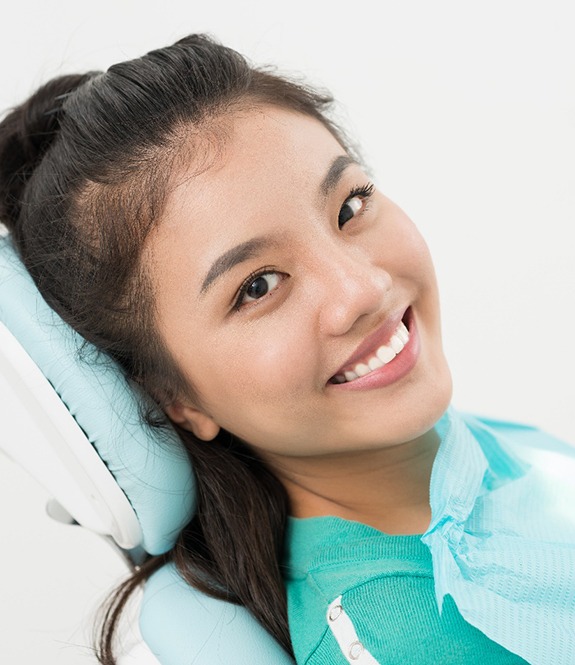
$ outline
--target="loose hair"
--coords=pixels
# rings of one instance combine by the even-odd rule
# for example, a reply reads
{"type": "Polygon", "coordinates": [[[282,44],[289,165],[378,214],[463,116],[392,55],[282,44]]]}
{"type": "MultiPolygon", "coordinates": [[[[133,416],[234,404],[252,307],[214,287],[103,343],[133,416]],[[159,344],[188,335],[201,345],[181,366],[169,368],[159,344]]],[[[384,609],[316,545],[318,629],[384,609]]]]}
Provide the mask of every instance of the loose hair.
{"type": "MultiPolygon", "coordinates": [[[[192,35],[140,58],[112,66],[108,71],[58,77],[47,83],[0,122],[0,219],[11,232],[22,259],[46,301],[73,328],[120,364],[127,378],[140,384],[163,409],[177,397],[194,392],[163,344],[155,324],[153,290],[142,253],[147,237],[161,220],[174,173],[185,160],[203,163],[202,131],[230,111],[266,103],[316,118],[350,151],[351,147],[327,115],[333,100],[329,95],[265,69],[252,67],[240,54],[205,35],[192,35]]],[[[197,474],[198,511],[168,554],[149,558],[114,594],[107,604],[98,636],[97,653],[100,664],[115,664],[113,645],[119,618],[132,591],[163,564],[173,560],[181,576],[190,584],[212,596],[243,605],[291,653],[281,561],[288,500],[283,486],[251,449],[223,430],[212,443],[199,442],[191,433],[176,426],[197,474]]]]}

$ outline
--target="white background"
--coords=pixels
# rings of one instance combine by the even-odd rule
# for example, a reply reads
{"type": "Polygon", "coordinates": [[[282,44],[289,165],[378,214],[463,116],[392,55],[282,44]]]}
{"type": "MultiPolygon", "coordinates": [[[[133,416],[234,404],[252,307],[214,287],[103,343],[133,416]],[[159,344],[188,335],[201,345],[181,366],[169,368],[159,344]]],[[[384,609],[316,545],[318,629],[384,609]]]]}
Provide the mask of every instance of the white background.
{"type": "MultiPolygon", "coordinates": [[[[169,43],[190,32],[207,31],[259,64],[272,63],[288,73],[303,72],[311,82],[329,87],[340,101],[345,123],[360,142],[381,189],[404,208],[422,230],[434,254],[442,295],[445,345],[455,380],[454,404],[461,409],[534,423],[575,442],[574,393],[575,272],[573,230],[575,220],[575,20],[571,1],[485,0],[318,2],[297,0],[286,3],[227,0],[223,2],[163,1],[150,6],[135,0],[100,0],[96,4],[66,0],[22,1],[2,12],[0,28],[0,110],[15,104],[48,78],[61,73],[99,69],[169,43]]],[[[105,591],[124,573],[124,565],[109,547],[89,532],[51,522],[44,514],[45,492],[13,464],[0,456],[0,662],[17,665],[93,663],[88,637],[92,611],[105,591]]]]}

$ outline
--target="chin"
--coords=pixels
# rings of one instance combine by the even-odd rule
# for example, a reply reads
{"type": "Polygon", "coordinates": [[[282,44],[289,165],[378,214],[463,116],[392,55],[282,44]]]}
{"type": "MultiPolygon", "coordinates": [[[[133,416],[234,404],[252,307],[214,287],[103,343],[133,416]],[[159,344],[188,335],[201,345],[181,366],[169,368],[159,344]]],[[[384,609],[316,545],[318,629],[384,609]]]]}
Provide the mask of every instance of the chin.
{"type": "Polygon", "coordinates": [[[403,439],[412,440],[431,430],[437,423],[447,410],[451,403],[453,392],[452,378],[451,373],[445,360],[432,374],[434,379],[419,386],[410,398],[409,403],[404,405],[401,409],[405,429],[403,439]]]}
{"type": "Polygon", "coordinates": [[[422,398],[421,405],[421,426],[422,434],[432,428],[444,414],[448,408],[451,402],[453,394],[453,386],[451,373],[446,362],[445,366],[435,382],[431,384],[429,388],[425,390],[426,395],[422,398]]]}

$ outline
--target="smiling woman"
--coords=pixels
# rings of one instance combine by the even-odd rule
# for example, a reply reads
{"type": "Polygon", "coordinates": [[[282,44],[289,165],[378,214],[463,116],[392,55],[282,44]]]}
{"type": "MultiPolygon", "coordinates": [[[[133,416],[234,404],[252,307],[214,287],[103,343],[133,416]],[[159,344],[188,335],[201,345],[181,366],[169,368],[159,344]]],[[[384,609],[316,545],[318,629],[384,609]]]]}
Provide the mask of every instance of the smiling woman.
{"type": "MultiPolygon", "coordinates": [[[[214,438],[220,426],[251,445],[282,476],[292,477],[300,465],[338,452],[342,472],[333,481],[339,492],[348,484],[349,454],[354,458],[360,450],[386,455],[385,446],[415,439],[430,431],[449,404],[450,379],[441,347],[437,289],[429,252],[415,227],[401,210],[376,191],[359,165],[344,154],[344,148],[320,121],[292,111],[262,105],[245,114],[226,119],[226,141],[210,159],[211,167],[190,179],[187,169],[166,202],[163,221],[150,235],[147,250],[153,272],[157,326],[169,351],[195,392],[194,401],[180,397],[166,407],[171,418],[201,437],[214,438]],[[385,352],[405,316],[411,330],[410,343],[392,360],[385,352]],[[378,350],[389,362],[363,372],[378,350]],[[351,380],[337,385],[332,379],[346,371],[351,380]],[[215,233],[207,234],[200,220],[208,220],[215,233]],[[207,345],[189,344],[189,339],[211,341],[207,345]],[[407,423],[402,416],[407,410],[414,414],[407,423]],[[385,401],[376,389],[387,387],[385,401]]],[[[314,480],[307,490],[314,505],[319,500],[314,480]]]]}
{"type": "MultiPolygon", "coordinates": [[[[575,529],[573,521],[551,509],[549,477],[542,464],[530,465],[550,448],[560,449],[567,464],[572,449],[535,430],[461,416],[450,409],[451,377],[442,348],[439,301],[434,269],[426,243],[405,213],[374,186],[360,160],[328,116],[330,97],[248,64],[239,54],[199,34],[101,73],[63,77],[47,84],[0,124],[0,212],[43,296],[73,327],[120,363],[128,377],[143,385],[176,428],[192,459],[198,480],[198,511],[168,556],[150,559],[114,597],[99,649],[101,663],[114,663],[111,646],[118,614],[134,587],[170,559],[185,580],[211,595],[243,604],[299,663],[567,663],[575,656],[573,626],[575,601],[575,529]]],[[[573,487],[553,484],[563,499],[573,487]]]]}

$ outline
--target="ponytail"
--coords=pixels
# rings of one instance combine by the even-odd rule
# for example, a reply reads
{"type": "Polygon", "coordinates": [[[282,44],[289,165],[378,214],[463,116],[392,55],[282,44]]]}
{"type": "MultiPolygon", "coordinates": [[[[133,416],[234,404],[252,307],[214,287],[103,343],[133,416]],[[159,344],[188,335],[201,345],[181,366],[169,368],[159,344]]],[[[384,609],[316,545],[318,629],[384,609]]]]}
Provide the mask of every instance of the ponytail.
{"type": "Polygon", "coordinates": [[[53,143],[58,133],[60,116],[66,98],[93,76],[93,74],[66,75],[55,79],[43,86],[25,102],[11,111],[0,124],[0,219],[11,232],[15,230],[20,214],[24,191],[34,171],[53,143]]]}

